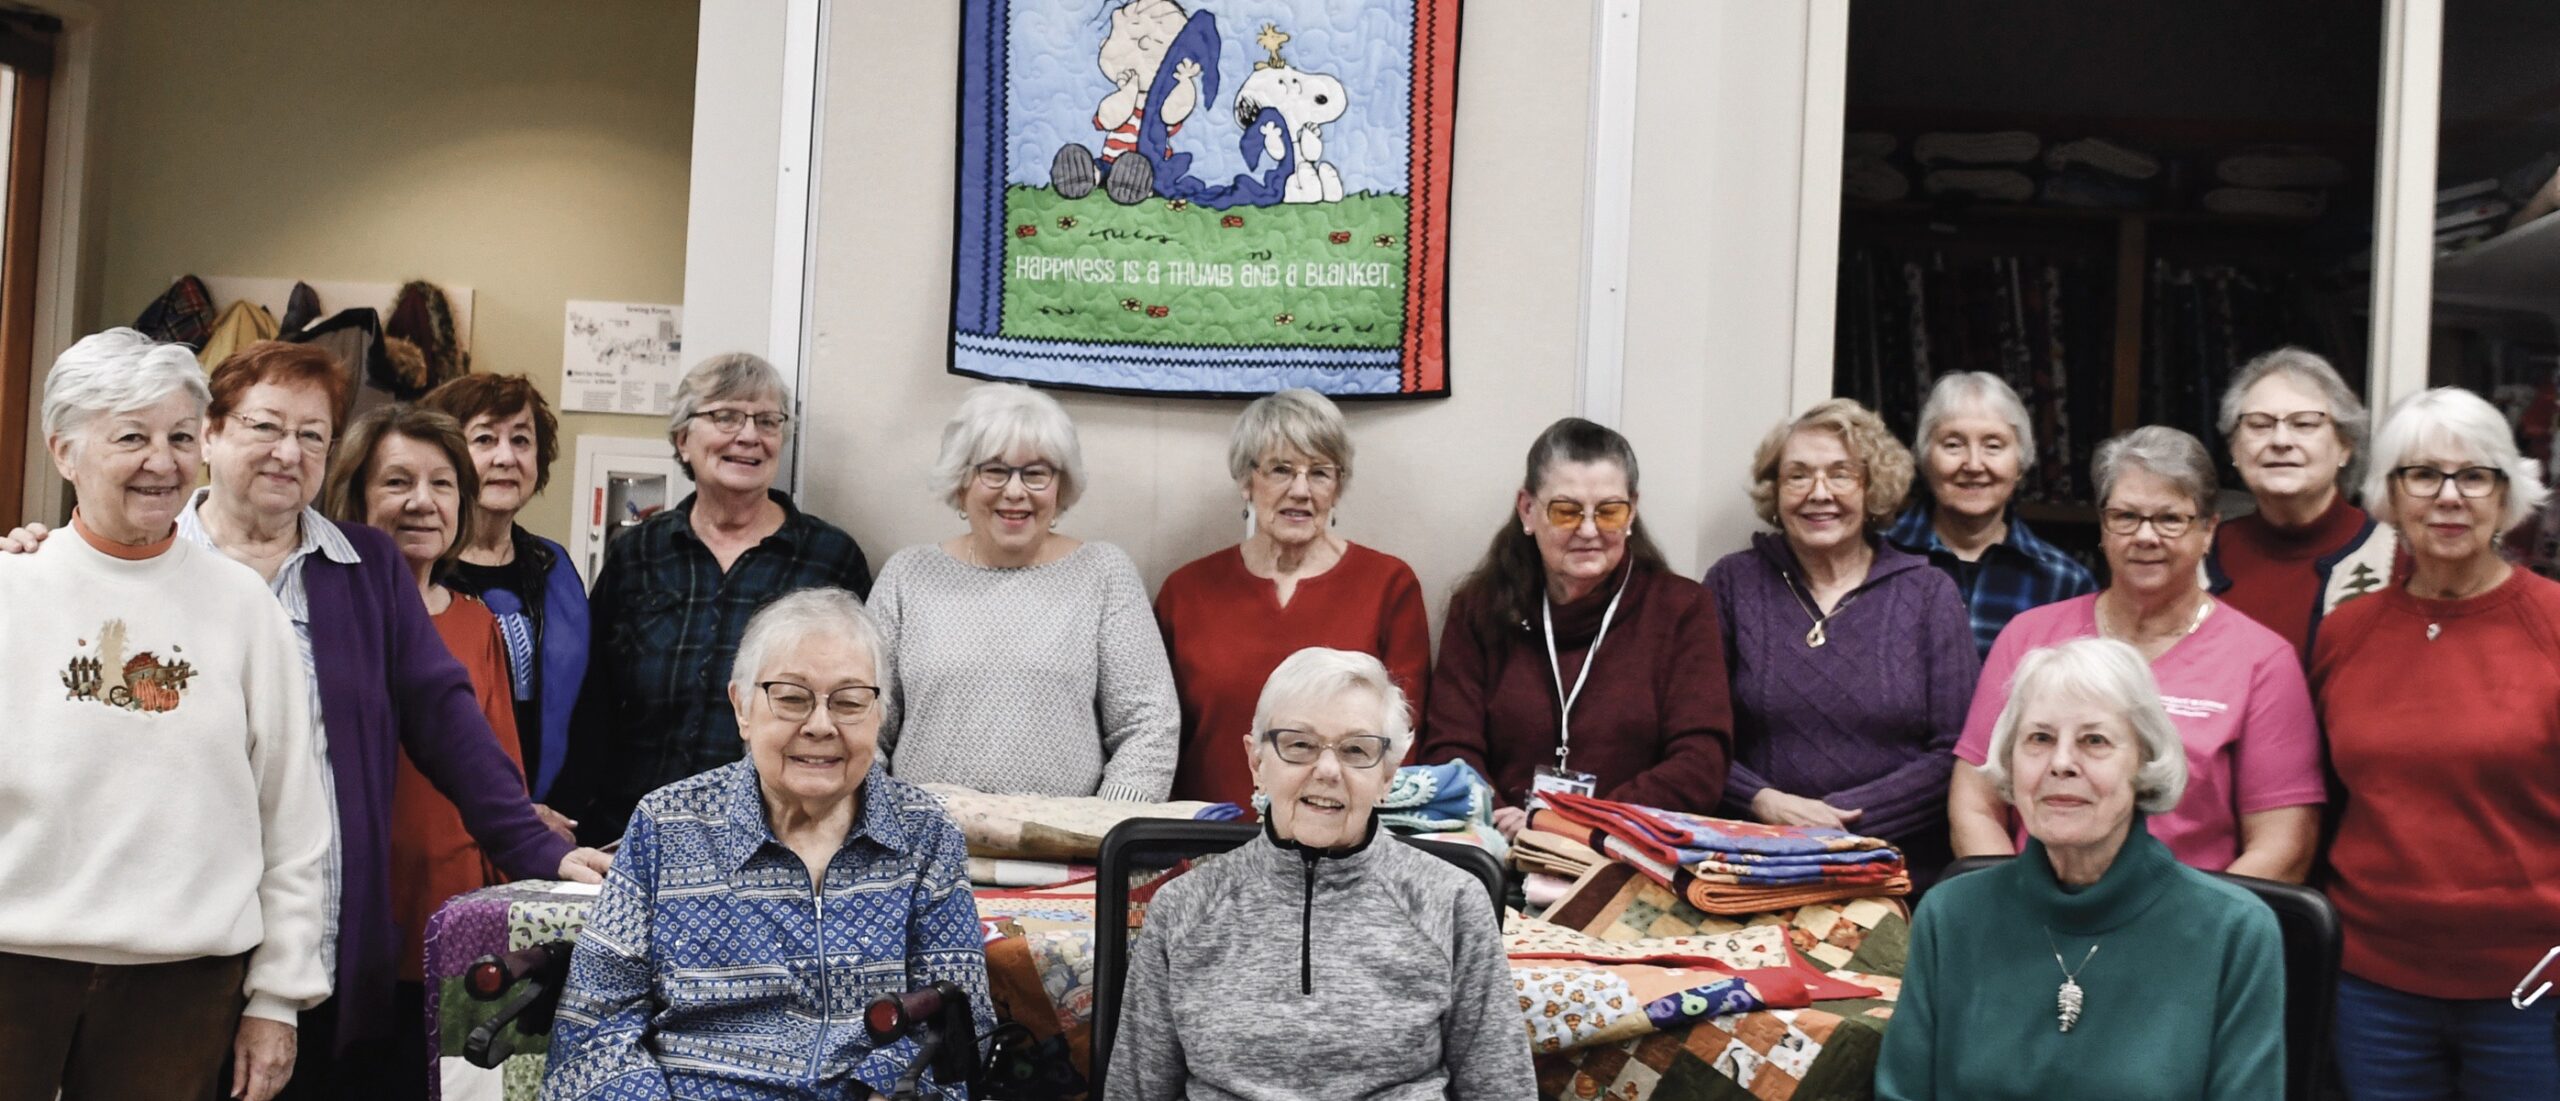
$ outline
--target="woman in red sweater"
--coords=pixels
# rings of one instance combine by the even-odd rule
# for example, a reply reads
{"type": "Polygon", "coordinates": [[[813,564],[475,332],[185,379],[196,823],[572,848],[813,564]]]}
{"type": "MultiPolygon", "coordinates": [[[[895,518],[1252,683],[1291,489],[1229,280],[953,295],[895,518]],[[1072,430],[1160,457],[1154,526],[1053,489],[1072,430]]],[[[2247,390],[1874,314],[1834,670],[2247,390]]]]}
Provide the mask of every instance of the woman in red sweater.
{"type": "Polygon", "coordinates": [[[2207,565],[2212,591],[2231,606],[2284,637],[2307,664],[2321,619],[2342,602],[2383,588],[2390,581],[2396,544],[2392,529],[2347,500],[2345,489],[2368,430],[2366,410],[2325,359],[2301,348],[2285,347],[2256,357],[2236,373],[2222,400],[2219,425],[2234,465],[2255,500],[2256,512],[2220,524],[2207,565]]]}
{"type": "Polygon", "coordinates": [[[1467,762],[1495,786],[1497,824],[1508,837],[1525,821],[1525,801],[1543,773],[1603,798],[1701,814],[1712,813],[1722,795],[1731,756],[1732,711],[1716,605],[1704,586],[1671,572],[1637,519],[1637,458],[1623,435],[1585,419],[1569,417],[1550,426],[1531,447],[1514,507],[1484,557],[1451,597],[1417,763],[1467,762]]]}
{"type": "Polygon", "coordinates": [[[2335,1048],[2353,1097],[2547,1097],[2560,1072],[2552,1041],[2555,998],[2522,1012],[2505,1004],[2509,990],[2560,937],[2560,585],[2509,564],[2499,554],[2499,535],[2525,522],[2547,497],[2537,464],[2520,456],[2502,414],[2474,393],[2445,387],[2404,400],[2378,435],[2364,496],[2395,524],[2415,563],[2406,581],[2335,610],[2318,635],[2311,679],[2345,798],[2331,857],[2331,894],[2346,933],[2335,1048]]]}
{"type": "Polygon", "coordinates": [[[1418,714],[1424,705],[1430,651],[1426,608],[1418,579],[1402,559],[1350,542],[1335,534],[1333,511],[1350,479],[1353,450],[1343,417],[1333,402],[1311,390],[1293,388],[1257,399],[1239,416],[1230,442],[1229,467],[1251,522],[1244,542],[1189,563],[1168,576],[1157,596],[1156,612],[1174,674],[1181,711],[1181,747],[1170,797],[1249,805],[1256,783],[1235,742],[1251,733],[1253,713],[1264,683],[1284,658],[1310,646],[1368,653],[1381,659],[1418,714]]]}

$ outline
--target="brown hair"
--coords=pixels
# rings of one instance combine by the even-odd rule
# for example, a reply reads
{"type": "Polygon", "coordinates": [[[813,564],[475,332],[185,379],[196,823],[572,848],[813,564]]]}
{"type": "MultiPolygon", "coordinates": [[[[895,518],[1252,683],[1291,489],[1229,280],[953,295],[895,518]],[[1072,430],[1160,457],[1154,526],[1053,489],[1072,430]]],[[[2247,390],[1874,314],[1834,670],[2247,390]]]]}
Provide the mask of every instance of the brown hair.
{"type": "MultiPolygon", "coordinates": [[[[1478,565],[1457,584],[1451,604],[1473,600],[1474,627],[1486,635],[1500,635],[1536,614],[1546,587],[1545,564],[1534,536],[1522,530],[1516,516],[1506,518],[1478,565]]],[[[1545,429],[1529,449],[1522,488],[1534,495],[1543,484],[1549,468],[1559,462],[1609,462],[1618,465],[1626,474],[1630,496],[1638,491],[1638,465],[1632,445],[1617,431],[1580,417],[1566,417],[1545,429]]],[[[1667,563],[1646,532],[1640,511],[1627,533],[1624,555],[1634,569],[1668,571],[1667,563]]]]}
{"type": "Polygon", "coordinates": [[[439,447],[456,468],[459,496],[453,540],[436,562],[439,572],[451,566],[470,539],[479,481],[460,424],[445,412],[408,405],[375,407],[349,425],[324,482],[323,511],[333,519],[356,524],[367,523],[365,498],[374,474],[375,454],[384,438],[397,435],[439,447]]]}
{"type": "Polygon", "coordinates": [[[441,384],[418,400],[421,406],[447,414],[464,427],[482,416],[500,420],[531,410],[536,448],[537,480],[533,491],[538,494],[547,487],[549,475],[558,455],[559,422],[540,390],[523,375],[467,374],[441,384]]]}
{"type": "Polygon", "coordinates": [[[326,393],[333,436],[341,426],[355,384],[351,372],[326,350],[314,345],[265,340],[244,346],[213,369],[208,381],[211,398],[207,412],[209,420],[228,416],[248,390],[263,382],[289,387],[315,384],[326,393]]]}

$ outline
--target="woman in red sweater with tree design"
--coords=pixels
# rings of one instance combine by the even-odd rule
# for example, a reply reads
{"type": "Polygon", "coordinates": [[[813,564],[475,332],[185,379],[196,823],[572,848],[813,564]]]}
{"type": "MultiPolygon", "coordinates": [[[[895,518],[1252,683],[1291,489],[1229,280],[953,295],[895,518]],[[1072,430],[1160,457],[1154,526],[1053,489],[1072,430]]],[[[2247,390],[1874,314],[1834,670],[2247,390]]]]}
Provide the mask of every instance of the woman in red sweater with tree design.
{"type": "Polygon", "coordinates": [[[2384,588],[2391,579],[2396,543],[2391,525],[2350,503],[2346,494],[2369,427],[2365,408],[2325,359],[2301,348],[2285,347],[2256,357],[2238,371],[2222,399],[2219,424],[2234,465],[2255,500],[2257,511],[2220,524],[2206,565],[2213,594],[2286,639],[2307,664],[2322,619],[2344,601],[2384,588]]]}
{"type": "Polygon", "coordinates": [[[2335,878],[2328,888],[2346,932],[2335,1044],[2346,1086],[2354,1098],[2546,1098],[2560,1071],[2552,1042],[2555,998],[2522,1012],[2505,1004],[2508,991],[2560,937],[2560,585],[2504,561],[2498,537],[2526,521],[2548,496],[2537,464],[2520,456],[2503,415],[2474,393],[2445,387],[2405,399],[2378,435],[2364,498],[2395,525],[2415,564],[2406,581],[2335,609],[2318,634],[2311,679],[2345,798],[2331,857],[2335,878]]]}

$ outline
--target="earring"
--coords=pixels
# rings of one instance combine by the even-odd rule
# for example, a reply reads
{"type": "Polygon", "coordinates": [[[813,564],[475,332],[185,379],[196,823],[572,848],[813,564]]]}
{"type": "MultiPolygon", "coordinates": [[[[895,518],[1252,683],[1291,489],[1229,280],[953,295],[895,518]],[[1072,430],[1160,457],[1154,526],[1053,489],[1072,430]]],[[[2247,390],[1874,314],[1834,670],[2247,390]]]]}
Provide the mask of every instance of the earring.
{"type": "Polygon", "coordinates": [[[1248,520],[1252,518],[1252,509],[1248,506],[1240,510],[1240,518],[1248,520]]]}

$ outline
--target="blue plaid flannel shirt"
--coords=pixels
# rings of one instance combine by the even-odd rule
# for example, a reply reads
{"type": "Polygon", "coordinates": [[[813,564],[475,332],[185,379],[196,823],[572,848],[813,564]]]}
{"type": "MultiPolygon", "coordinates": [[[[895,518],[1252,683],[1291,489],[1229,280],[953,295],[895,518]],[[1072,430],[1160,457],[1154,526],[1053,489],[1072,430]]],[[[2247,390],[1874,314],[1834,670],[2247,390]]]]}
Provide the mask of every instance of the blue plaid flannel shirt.
{"type": "MultiPolygon", "coordinates": [[[[981,1038],[994,1028],[981,931],[968,881],[963,837],[931,796],[873,766],[863,784],[859,818],[825,871],[823,893],[813,891],[805,863],[773,837],[752,760],[742,760],[656,791],[642,801],[577,944],[551,1036],[543,1097],[555,1101],[655,1101],[677,1098],[759,1101],[888,1093],[914,1057],[913,1040],[875,1048],[864,1029],[863,1010],[872,1000],[942,979],[968,992],[981,1038]]],[[[932,1097],[966,1098],[965,1088],[926,1077],[932,1097]]]]}
{"type": "Polygon", "coordinates": [[[1986,657],[2001,630],[2017,615],[2029,609],[2097,591],[2098,587],[2092,572],[2071,556],[2036,536],[2024,521],[2011,514],[2004,540],[1987,547],[1971,570],[1942,544],[1933,528],[1929,505],[1924,501],[1907,508],[1886,533],[1887,540],[1907,552],[1921,555],[1954,580],[1966,605],[1979,654],[1986,657]]]}

